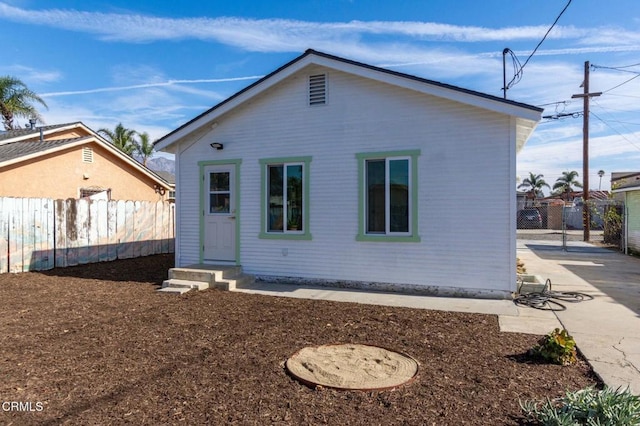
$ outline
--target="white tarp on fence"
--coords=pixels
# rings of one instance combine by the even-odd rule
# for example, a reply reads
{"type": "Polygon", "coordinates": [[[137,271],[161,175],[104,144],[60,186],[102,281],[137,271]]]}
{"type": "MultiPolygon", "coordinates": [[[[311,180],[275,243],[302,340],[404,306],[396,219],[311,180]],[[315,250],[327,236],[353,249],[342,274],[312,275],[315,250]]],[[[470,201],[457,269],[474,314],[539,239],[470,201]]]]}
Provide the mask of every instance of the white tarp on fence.
{"type": "Polygon", "coordinates": [[[128,201],[117,201],[78,199],[59,200],[36,198],[0,198],[0,273],[33,271],[156,254],[174,252],[175,209],[173,204],[168,202],[128,201]]]}

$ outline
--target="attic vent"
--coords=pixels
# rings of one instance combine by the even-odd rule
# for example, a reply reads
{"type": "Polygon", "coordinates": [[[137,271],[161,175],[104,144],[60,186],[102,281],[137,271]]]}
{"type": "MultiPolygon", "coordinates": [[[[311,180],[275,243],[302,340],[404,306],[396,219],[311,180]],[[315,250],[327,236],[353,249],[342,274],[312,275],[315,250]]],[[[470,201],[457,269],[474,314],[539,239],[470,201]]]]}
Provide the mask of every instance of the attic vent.
{"type": "Polygon", "coordinates": [[[318,75],[313,75],[309,76],[309,105],[322,105],[326,104],[326,74],[320,74],[318,75]]]}
{"type": "Polygon", "coordinates": [[[93,149],[89,147],[83,147],[82,152],[82,161],[85,163],[93,163],[93,149]]]}

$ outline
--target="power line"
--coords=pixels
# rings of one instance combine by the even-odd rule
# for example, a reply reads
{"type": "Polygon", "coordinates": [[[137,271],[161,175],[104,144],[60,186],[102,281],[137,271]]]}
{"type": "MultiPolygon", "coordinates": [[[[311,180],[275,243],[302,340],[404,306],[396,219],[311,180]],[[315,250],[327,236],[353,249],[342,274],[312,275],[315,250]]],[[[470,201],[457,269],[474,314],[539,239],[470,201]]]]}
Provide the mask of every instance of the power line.
{"type": "Polygon", "coordinates": [[[636,123],[623,121],[617,120],[608,120],[609,122],[622,124],[629,125],[640,126],[640,123],[636,123]]]}
{"type": "Polygon", "coordinates": [[[620,71],[622,72],[637,73],[636,71],[631,71],[625,70],[625,68],[629,68],[637,66],[640,66],[640,63],[636,63],[638,64],[634,64],[623,66],[613,67],[597,65],[592,65],[593,70],[598,69],[608,69],[620,71]]]}
{"type": "Polygon", "coordinates": [[[536,106],[541,107],[549,106],[552,105],[556,105],[556,107],[560,104],[564,104],[565,106],[571,103],[571,101],[570,100],[566,100],[564,101],[559,101],[536,105],[536,106]]]}
{"type": "Polygon", "coordinates": [[[640,96],[629,95],[625,94],[616,94],[608,93],[608,96],[619,97],[623,97],[636,99],[640,99],[640,96]]]}
{"type": "Polygon", "coordinates": [[[603,91],[603,93],[606,93],[622,86],[626,84],[639,77],[640,77],[640,73],[638,73],[638,74],[631,78],[611,88],[607,90],[603,91]]]}
{"type": "Polygon", "coordinates": [[[591,116],[592,115],[604,124],[630,144],[634,147],[640,151],[640,147],[630,140],[624,135],[620,133],[617,129],[613,128],[610,124],[601,118],[596,114],[592,111],[590,111],[591,116]]]}
{"type": "MultiPolygon", "coordinates": [[[[594,100],[594,103],[608,115],[610,115],[609,112],[610,111],[615,111],[614,109],[608,108],[603,107],[597,100],[594,100]]],[[[620,123],[622,128],[627,132],[630,133],[634,133],[633,131],[628,128],[622,123],[620,123]]],[[[610,122],[614,122],[613,121],[609,119],[608,121],[610,122]]],[[[612,127],[610,126],[609,126],[610,128],[612,127]]]]}
{"type": "Polygon", "coordinates": [[[640,66],[640,63],[635,63],[637,64],[634,64],[623,66],[616,67],[616,69],[628,68],[638,66],[640,66]]]}
{"type": "MultiPolygon", "coordinates": [[[[543,37],[523,64],[515,74],[512,80],[503,88],[506,99],[506,91],[511,87],[516,84],[521,80],[524,68],[540,47],[556,24],[572,2],[572,0],[568,0],[567,4],[556,18],[543,37]]],[[[519,62],[512,51],[508,48],[503,50],[503,55],[506,55],[506,53],[511,53],[513,60],[519,64],[519,62]]]]}
{"type": "Polygon", "coordinates": [[[550,115],[542,116],[543,119],[554,120],[556,120],[568,117],[574,118],[578,118],[583,115],[583,111],[576,111],[578,112],[562,113],[554,114],[550,115]]]}
{"type": "Polygon", "coordinates": [[[628,73],[635,74],[633,77],[607,90],[603,91],[603,93],[609,92],[626,84],[630,82],[636,78],[640,77],[640,71],[632,71],[624,69],[629,68],[637,66],[640,66],[640,62],[635,64],[615,67],[596,65],[592,65],[592,69],[605,69],[618,71],[628,73]]]}

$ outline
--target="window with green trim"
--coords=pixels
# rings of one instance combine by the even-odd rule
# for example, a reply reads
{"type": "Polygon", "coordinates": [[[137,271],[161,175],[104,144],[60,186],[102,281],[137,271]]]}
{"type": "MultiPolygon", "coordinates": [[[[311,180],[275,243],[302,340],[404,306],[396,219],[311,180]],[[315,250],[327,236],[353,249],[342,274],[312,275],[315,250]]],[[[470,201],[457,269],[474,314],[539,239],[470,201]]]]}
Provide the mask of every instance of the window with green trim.
{"type": "Polygon", "coordinates": [[[369,241],[397,239],[397,241],[420,241],[417,232],[417,156],[421,153],[417,150],[380,153],[357,154],[359,170],[359,183],[360,191],[359,204],[360,221],[357,239],[369,241]]]}
{"type": "Polygon", "coordinates": [[[291,232],[298,233],[303,232],[306,226],[304,222],[304,192],[303,171],[304,165],[301,163],[286,163],[284,164],[273,164],[267,166],[267,209],[268,215],[267,232],[291,232]]]}
{"type": "Polygon", "coordinates": [[[410,158],[386,158],[369,160],[365,161],[366,173],[366,233],[371,234],[385,234],[390,235],[394,234],[409,235],[411,231],[410,226],[410,216],[411,212],[410,203],[410,158]]]}
{"type": "Polygon", "coordinates": [[[307,156],[260,159],[262,182],[261,209],[261,227],[260,238],[277,239],[308,240],[312,239],[309,223],[309,172],[311,157],[307,156]]]}

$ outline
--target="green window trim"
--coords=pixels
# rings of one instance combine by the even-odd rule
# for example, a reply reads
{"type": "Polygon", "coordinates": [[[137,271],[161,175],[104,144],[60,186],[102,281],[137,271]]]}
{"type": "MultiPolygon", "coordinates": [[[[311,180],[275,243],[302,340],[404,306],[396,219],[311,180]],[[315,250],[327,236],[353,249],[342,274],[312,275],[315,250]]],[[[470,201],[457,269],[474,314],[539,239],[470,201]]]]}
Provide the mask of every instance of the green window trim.
{"type": "Polygon", "coordinates": [[[299,156],[297,157],[282,157],[262,159],[259,160],[261,177],[261,191],[260,202],[261,208],[260,229],[259,238],[263,239],[286,240],[312,240],[312,236],[310,232],[310,211],[309,207],[310,203],[310,163],[312,160],[312,156],[299,156]],[[269,232],[267,229],[268,219],[268,211],[267,207],[268,201],[268,176],[269,166],[287,165],[300,164],[304,167],[302,172],[303,176],[302,215],[303,231],[297,231],[269,232]]]}
{"type": "Polygon", "coordinates": [[[421,150],[400,150],[396,151],[392,151],[361,153],[356,154],[358,178],[358,232],[356,236],[356,241],[371,242],[420,242],[421,240],[418,234],[418,168],[417,159],[421,154],[421,150]],[[382,160],[407,157],[410,164],[410,195],[410,235],[386,234],[372,234],[366,232],[367,217],[366,208],[367,197],[366,194],[366,162],[369,160],[382,160]]]}
{"type": "Polygon", "coordinates": [[[215,160],[201,161],[197,163],[199,168],[199,255],[199,263],[203,263],[204,255],[203,251],[204,239],[204,213],[205,207],[204,186],[205,168],[209,166],[226,165],[232,164],[235,165],[235,186],[234,186],[236,205],[235,236],[235,243],[236,251],[235,253],[236,265],[241,265],[240,252],[240,224],[241,220],[240,207],[240,171],[241,159],[234,159],[230,160],[215,160]]]}

